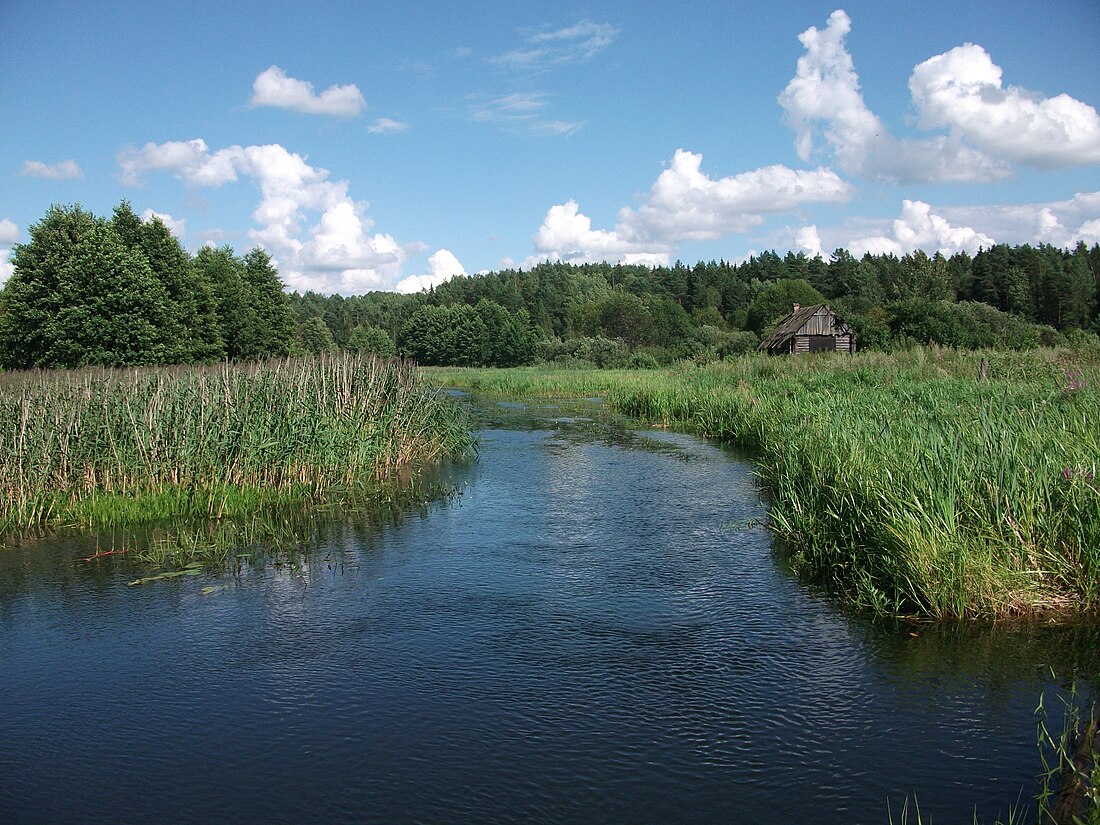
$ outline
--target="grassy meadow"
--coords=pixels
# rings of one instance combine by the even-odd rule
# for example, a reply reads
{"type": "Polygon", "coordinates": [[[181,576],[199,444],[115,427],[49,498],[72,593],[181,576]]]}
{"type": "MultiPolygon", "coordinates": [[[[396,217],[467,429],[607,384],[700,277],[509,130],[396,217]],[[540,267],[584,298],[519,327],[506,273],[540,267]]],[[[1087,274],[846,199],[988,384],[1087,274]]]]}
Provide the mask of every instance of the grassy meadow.
{"type": "Polygon", "coordinates": [[[511,397],[600,396],[619,411],[645,421],[723,439],[748,449],[759,462],[759,474],[771,495],[770,520],[796,572],[825,583],[857,607],[885,615],[931,618],[982,617],[1097,611],[1100,604],[1100,357],[1063,350],[977,353],[920,349],[902,353],[799,358],[755,356],[720,363],[659,370],[609,371],[527,368],[504,370],[437,370],[433,380],[483,393],[511,397]]]}
{"type": "Polygon", "coordinates": [[[105,370],[10,372],[0,375],[0,533],[43,526],[109,526],[153,521],[170,517],[247,516],[268,505],[299,504],[367,495],[378,483],[408,468],[464,453],[474,445],[466,413],[427,383],[415,366],[370,356],[343,354],[245,364],[105,370]]]}

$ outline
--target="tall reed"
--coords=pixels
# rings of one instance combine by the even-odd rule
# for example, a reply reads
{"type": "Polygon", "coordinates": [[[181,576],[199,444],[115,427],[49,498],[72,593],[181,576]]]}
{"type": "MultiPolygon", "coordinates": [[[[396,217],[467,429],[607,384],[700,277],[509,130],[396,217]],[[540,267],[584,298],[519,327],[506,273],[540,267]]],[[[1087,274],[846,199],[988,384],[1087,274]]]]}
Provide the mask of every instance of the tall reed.
{"type": "Polygon", "coordinates": [[[855,605],[883,614],[939,617],[1000,616],[1038,611],[1100,610],[1100,365],[1087,357],[1056,349],[1024,354],[922,350],[903,354],[799,358],[748,357],[731,362],[658,371],[451,371],[437,379],[487,392],[525,395],[600,395],[623,413],[734,442],[754,452],[771,498],[770,518],[797,571],[827,582],[855,605]],[[981,358],[987,359],[986,378],[980,378],[981,358]]]}
{"type": "Polygon", "coordinates": [[[0,530],[54,523],[116,523],[182,515],[224,515],[230,506],[245,510],[261,502],[299,500],[385,478],[401,468],[461,454],[473,446],[469,422],[459,407],[426,382],[416,368],[406,363],[346,353],[248,364],[189,367],[4,373],[0,380],[0,512],[0,530]]]}

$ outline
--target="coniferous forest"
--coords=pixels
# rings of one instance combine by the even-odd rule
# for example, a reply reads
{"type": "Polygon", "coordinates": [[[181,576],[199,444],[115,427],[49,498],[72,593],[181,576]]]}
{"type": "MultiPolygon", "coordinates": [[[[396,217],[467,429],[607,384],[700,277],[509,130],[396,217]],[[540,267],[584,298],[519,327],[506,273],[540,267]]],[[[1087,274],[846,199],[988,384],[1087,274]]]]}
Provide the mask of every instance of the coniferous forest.
{"type": "Polygon", "coordinates": [[[107,219],[75,206],[54,206],[30,231],[30,241],[13,250],[14,273],[0,293],[0,366],[9,369],[119,365],[198,363],[346,350],[405,356],[425,365],[514,366],[538,361],[600,366],[654,366],[685,358],[707,362],[750,351],[793,304],[828,303],[856,330],[860,349],[894,350],[929,344],[963,349],[994,348],[1020,349],[1095,342],[1100,331],[1100,244],[1066,250],[1047,245],[996,246],[970,254],[853,255],[840,248],[827,259],[767,252],[741,263],[715,261],[667,266],[544,263],[527,270],[510,269],[452,280],[415,296],[380,291],[357,296],[286,293],[272,260],[260,247],[240,256],[227,246],[188,253],[160,219],[141,220],[126,201],[107,219]]]}

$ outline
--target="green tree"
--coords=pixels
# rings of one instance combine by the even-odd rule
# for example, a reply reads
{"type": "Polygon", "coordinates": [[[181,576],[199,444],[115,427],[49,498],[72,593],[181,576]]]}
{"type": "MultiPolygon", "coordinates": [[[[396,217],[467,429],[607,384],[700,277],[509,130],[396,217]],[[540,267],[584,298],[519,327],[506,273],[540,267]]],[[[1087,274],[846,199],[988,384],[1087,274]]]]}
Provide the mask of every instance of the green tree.
{"type": "Polygon", "coordinates": [[[356,326],[349,337],[347,348],[353,352],[374,353],[384,357],[392,357],[396,355],[396,348],[393,340],[388,333],[378,327],[356,326]]]}
{"type": "Polygon", "coordinates": [[[795,304],[806,306],[825,302],[825,298],[804,279],[782,279],[766,285],[753,301],[749,308],[746,323],[748,329],[759,334],[769,327],[775,324],[791,312],[795,304]]]}
{"type": "Polygon", "coordinates": [[[193,262],[198,278],[208,286],[212,299],[219,335],[224,345],[223,356],[233,361],[242,358],[242,342],[245,329],[256,328],[257,322],[252,318],[253,308],[248,298],[244,278],[244,266],[228,245],[217,248],[204,246],[196,253],[193,262]]]}
{"type": "Polygon", "coordinates": [[[298,348],[302,352],[310,354],[317,354],[336,351],[337,346],[330,330],[322,318],[314,316],[307,319],[302,323],[298,332],[298,348]]]}
{"type": "Polygon", "coordinates": [[[257,360],[265,357],[285,355],[290,352],[294,340],[295,324],[289,299],[268,252],[257,246],[245,255],[243,261],[243,276],[244,298],[250,309],[240,332],[237,357],[247,360],[257,360]]]}
{"type": "Polygon", "coordinates": [[[145,258],[128,248],[112,225],[77,206],[54,206],[41,221],[30,228],[30,242],[16,245],[12,256],[14,271],[3,292],[0,319],[0,363],[7,368],[74,367],[89,365],[129,365],[161,363],[171,360],[169,296],[154,275],[145,258]]]}

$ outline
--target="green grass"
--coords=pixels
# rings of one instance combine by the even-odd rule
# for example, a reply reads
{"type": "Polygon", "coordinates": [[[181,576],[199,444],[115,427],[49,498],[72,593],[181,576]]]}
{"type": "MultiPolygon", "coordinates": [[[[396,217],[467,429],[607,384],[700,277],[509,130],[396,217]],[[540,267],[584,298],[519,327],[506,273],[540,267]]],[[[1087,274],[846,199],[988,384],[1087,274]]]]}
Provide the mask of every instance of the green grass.
{"type": "Polygon", "coordinates": [[[855,606],[883,615],[946,618],[1096,611],[1100,606],[1100,364],[1095,357],[1055,349],[1024,353],[919,350],[907,353],[795,358],[749,357],[720,364],[647,371],[591,371],[542,369],[434,371],[435,381],[509,397],[600,396],[627,415],[739,444],[753,453],[771,497],[770,520],[796,572],[827,584],[855,606]],[[979,363],[987,360],[987,378],[979,379],[979,363]]]}
{"type": "Polygon", "coordinates": [[[0,535],[45,526],[113,526],[184,517],[242,517],[264,508],[371,497],[374,485],[407,469],[463,454],[474,446],[467,415],[409,364],[366,356],[343,354],[251,364],[116,370],[15,372],[0,374],[0,535]]]}

